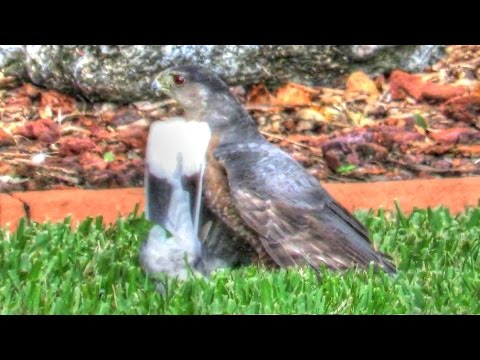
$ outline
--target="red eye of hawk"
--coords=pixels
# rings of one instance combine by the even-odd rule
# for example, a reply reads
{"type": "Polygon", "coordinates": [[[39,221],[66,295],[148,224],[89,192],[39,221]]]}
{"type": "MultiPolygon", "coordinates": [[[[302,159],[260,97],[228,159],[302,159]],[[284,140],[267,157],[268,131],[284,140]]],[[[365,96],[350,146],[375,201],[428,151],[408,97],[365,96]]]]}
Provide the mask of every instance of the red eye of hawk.
{"type": "Polygon", "coordinates": [[[183,76],[176,74],[177,75],[173,75],[173,79],[176,85],[180,86],[184,84],[185,80],[183,76]]]}

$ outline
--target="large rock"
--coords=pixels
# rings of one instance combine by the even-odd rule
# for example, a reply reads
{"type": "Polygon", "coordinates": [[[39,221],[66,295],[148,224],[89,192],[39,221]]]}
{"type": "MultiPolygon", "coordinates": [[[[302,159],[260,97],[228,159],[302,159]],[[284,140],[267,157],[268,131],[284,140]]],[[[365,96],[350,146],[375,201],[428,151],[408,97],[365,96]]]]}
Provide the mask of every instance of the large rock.
{"type": "Polygon", "coordinates": [[[20,45],[0,45],[0,68],[5,74],[10,75],[16,75],[21,77],[25,77],[25,57],[24,46],[20,45]]]}
{"type": "Polygon", "coordinates": [[[143,45],[40,45],[15,46],[0,46],[0,66],[6,75],[16,74],[38,85],[79,94],[91,100],[102,100],[128,102],[153,98],[150,86],[154,74],[172,65],[188,63],[205,65],[217,72],[232,85],[240,84],[247,85],[262,81],[272,84],[287,81],[294,81],[309,85],[338,85],[343,83],[345,74],[355,70],[360,69],[374,75],[397,68],[401,68],[408,71],[418,71],[439,58],[443,52],[443,46],[431,45],[351,45],[347,46],[323,45],[143,45]]]}

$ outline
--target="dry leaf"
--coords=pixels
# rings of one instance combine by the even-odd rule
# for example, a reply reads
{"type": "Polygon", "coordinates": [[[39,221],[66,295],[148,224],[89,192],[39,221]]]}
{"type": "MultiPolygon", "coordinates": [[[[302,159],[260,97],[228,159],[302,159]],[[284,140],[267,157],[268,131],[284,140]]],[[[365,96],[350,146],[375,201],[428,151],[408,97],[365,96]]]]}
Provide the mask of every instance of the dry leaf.
{"type": "Polygon", "coordinates": [[[369,76],[362,72],[353,72],[347,80],[345,93],[344,94],[346,100],[351,101],[356,100],[359,96],[364,95],[366,96],[366,100],[370,103],[378,99],[379,95],[380,95],[375,82],[370,79],[369,76]]]}

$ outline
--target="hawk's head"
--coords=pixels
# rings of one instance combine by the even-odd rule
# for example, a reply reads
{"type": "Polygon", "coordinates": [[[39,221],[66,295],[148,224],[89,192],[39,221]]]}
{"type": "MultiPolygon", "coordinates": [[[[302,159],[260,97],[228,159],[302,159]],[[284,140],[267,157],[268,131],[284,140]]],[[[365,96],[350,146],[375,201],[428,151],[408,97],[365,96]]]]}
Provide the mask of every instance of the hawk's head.
{"type": "Polygon", "coordinates": [[[208,123],[213,132],[220,133],[232,133],[236,136],[259,135],[256,125],[252,119],[240,103],[230,91],[229,87],[213,72],[203,67],[190,65],[183,65],[169,68],[157,75],[152,85],[153,89],[163,93],[176,100],[185,111],[185,117],[189,120],[203,121],[208,123]]]}
{"type": "Polygon", "coordinates": [[[153,82],[152,87],[156,92],[162,92],[176,100],[184,109],[187,112],[198,114],[201,110],[206,110],[208,106],[217,100],[225,101],[234,98],[230,92],[228,86],[216,75],[211,71],[203,67],[190,65],[172,67],[164,71],[157,75],[153,82]]]}

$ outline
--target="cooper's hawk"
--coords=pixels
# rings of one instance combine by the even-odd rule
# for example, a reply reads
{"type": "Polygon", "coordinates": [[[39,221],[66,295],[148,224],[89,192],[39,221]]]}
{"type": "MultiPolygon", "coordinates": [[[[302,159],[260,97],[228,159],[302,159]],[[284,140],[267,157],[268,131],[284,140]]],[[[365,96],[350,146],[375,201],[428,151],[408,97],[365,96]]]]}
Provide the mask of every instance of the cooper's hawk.
{"type": "Polygon", "coordinates": [[[204,68],[195,66],[176,66],[160,73],[154,81],[154,87],[175,99],[184,108],[186,120],[207,123],[211,130],[203,188],[203,200],[207,211],[202,220],[202,245],[213,256],[219,256],[232,264],[248,263],[250,260],[271,266],[283,267],[295,265],[308,265],[318,270],[322,263],[330,268],[340,270],[355,266],[366,267],[372,262],[388,272],[396,272],[393,263],[383,254],[374,250],[365,227],[326,192],[316,179],[289,155],[263,138],[252,118],[229,90],[226,84],[212,72],[204,68]]]}

